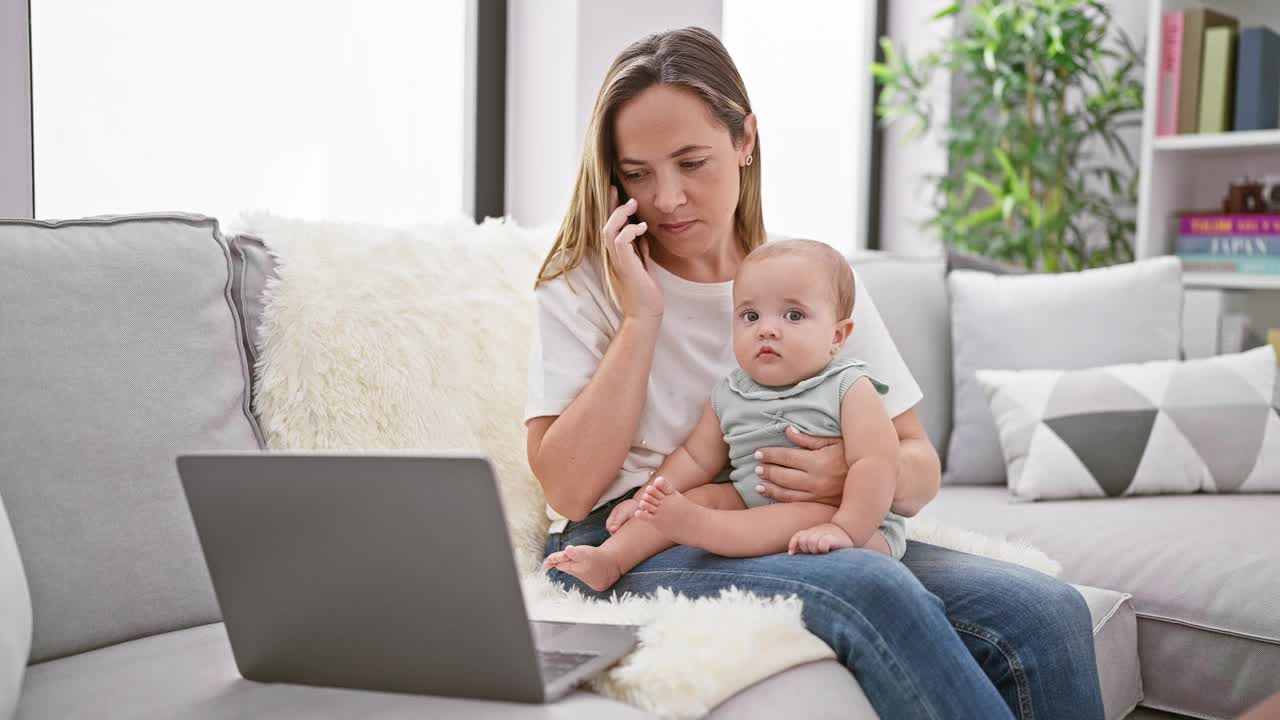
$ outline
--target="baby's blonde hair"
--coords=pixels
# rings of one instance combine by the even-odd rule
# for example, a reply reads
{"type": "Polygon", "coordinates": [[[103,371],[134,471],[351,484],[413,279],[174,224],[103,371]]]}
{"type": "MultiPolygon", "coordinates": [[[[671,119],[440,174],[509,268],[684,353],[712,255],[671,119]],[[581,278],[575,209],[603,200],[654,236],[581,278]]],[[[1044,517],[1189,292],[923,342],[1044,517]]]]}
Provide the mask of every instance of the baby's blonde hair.
{"type": "Polygon", "coordinates": [[[781,256],[801,256],[813,259],[825,267],[837,319],[843,320],[851,317],[855,299],[855,282],[853,273],[847,259],[831,246],[817,241],[806,239],[787,239],[766,243],[751,251],[744,259],[738,268],[739,273],[750,264],[781,256]]]}

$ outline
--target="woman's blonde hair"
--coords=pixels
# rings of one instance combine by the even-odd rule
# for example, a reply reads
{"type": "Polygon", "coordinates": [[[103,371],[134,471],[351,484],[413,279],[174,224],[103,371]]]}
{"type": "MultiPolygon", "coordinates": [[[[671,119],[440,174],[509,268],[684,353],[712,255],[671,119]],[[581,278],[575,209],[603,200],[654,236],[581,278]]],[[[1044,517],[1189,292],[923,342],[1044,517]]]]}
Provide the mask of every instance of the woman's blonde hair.
{"type": "MultiPolygon", "coordinates": [[[[744,140],[744,120],[751,112],[750,102],[740,74],[722,43],[711,33],[695,26],[652,34],[626,48],[613,61],[598,94],[587,130],[581,164],[570,203],[553,245],[538,274],[536,285],[566,274],[583,263],[592,254],[600,264],[606,290],[616,304],[616,278],[607,260],[601,230],[608,219],[610,190],[616,156],[612,124],[620,107],[654,85],[666,85],[685,89],[702,98],[713,116],[728,130],[736,147],[744,140]]],[[[757,135],[752,153],[753,161],[741,169],[741,185],[734,221],[735,234],[745,254],[765,242],[761,200],[761,169],[760,142],[757,135]]]]}

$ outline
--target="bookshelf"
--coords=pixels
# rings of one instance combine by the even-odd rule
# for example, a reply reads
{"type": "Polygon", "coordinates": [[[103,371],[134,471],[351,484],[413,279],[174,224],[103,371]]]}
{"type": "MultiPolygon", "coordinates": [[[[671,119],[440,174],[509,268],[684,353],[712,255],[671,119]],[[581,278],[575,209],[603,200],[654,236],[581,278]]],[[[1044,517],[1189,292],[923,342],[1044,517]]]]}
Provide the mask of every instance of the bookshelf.
{"type": "Polygon", "coordinates": [[[1280,130],[1247,131],[1163,136],[1153,137],[1155,153],[1180,153],[1188,155],[1207,154],[1246,154],[1261,150],[1280,148],[1280,130]]]}
{"type": "Polygon", "coordinates": [[[1184,285],[1189,288],[1200,289],[1246,290],[1280,290],[1280,276],[1255,275],[1232,273],[1187,272],[1183,276],[1184,285]]]}
{"type": "MultiPolygon", "coordinates": [[[[1139,259],[1172,253],[1176,231],[1175,215],[1178,211],[1219,208],[1231,180],[1244,176],[1280,175],[1280,129],[1272,130],[1156,136],[1156,125],[1161,45],[1162,17],[1166,12],[1205,7],[1236,17],[1242,28],[1263,24],[1280,33],[1280,3],[1276,0],[1149,0],[1146,40],[1144,115],[1142,124],[1139,193],[1135,254],[1139,259]]],[[[1280,291],[1280,276],[1241,275],[1226,273],[1185,273],[1187,287],[1244,291],[1280,291]]]]}

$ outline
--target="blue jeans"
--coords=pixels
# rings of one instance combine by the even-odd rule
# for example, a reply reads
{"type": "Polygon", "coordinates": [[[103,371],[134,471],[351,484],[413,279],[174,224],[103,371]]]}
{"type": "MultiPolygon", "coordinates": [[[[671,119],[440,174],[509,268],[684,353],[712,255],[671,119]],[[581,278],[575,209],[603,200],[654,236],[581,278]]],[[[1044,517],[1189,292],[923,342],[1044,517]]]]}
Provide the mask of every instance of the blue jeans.
{"type": "MultiPolygon", "coordinates": [[[[596,593],[573,577],[554,569],[551,579],[595,597],[626,593],[647,594],[664,585],[689,596],[708,596],[734,585],[761,595],[799,595],[807,628],[834,649],[837,659],[851,671],[881,718],[989,719],[1015,717],[1025,720],[1059,718],[1086,720],[1104,718],[1088,605],[1069,584],[1021,566],[911,541],[902,562],[871,550],[847,549],[824,555],[778,555],[733,560],[684,546],[669,549],[635,567],[606,593],[596,593]]],[[[603,524],[619,498],[548,538],[547,555],[570,545],[600,545],[609,535],[603,524]]]]}

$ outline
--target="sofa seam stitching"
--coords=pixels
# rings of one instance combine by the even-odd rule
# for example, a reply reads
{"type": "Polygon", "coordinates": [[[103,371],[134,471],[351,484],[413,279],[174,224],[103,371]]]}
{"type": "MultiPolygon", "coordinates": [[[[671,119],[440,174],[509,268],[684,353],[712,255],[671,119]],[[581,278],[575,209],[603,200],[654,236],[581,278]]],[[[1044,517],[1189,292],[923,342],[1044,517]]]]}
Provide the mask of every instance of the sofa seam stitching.
{"type": "Polygon", "coordinates": [[[1138,617],[1149,620],[1158,621],[1231,637],[1236,637],[1242,639],[1253,640],[1269,644],[1275,644],[1280,645],[1280,638],[1274,638],[1233,631],[1223,628],[1188,621],[1144,611],[1139,611],[1135,609],[1135,613],[1138,617]]]}

